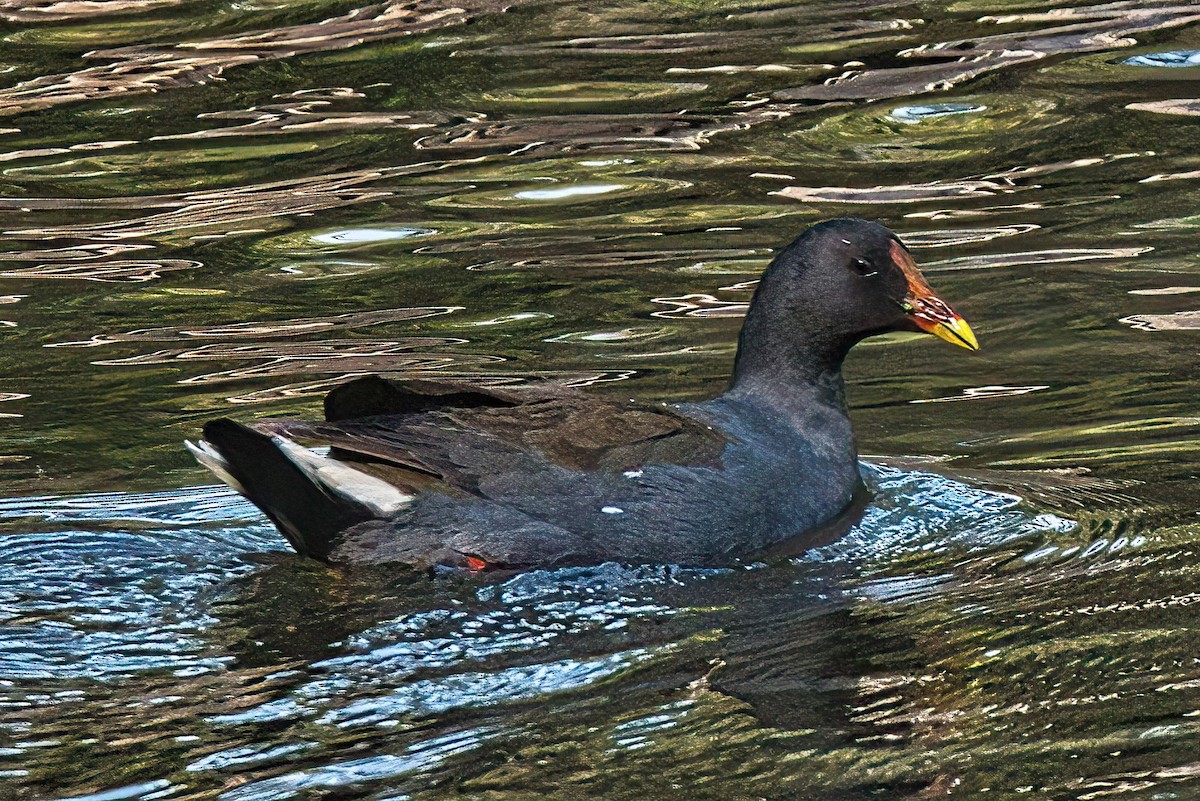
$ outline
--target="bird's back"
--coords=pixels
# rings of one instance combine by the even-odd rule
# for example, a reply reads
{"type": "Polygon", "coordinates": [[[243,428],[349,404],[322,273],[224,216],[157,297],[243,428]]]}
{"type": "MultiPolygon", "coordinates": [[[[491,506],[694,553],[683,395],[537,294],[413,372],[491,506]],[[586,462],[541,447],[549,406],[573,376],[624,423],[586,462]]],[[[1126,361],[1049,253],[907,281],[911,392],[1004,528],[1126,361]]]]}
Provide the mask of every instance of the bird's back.
{"type": "MultiPolygon", "coordinates": [[[[608,560],[711,564],[732,562],[822,523],[848,504],[858,481],[852,455],[829,448],[770,411],[728,396],[700,404],[643,406],[598,400],[580,392],[542,396],[506,390],[465,392],[447,384],[399,385],[367,379],[326,403],[335,419],[317,424],[266,420],[245,435],[328,444],[337,463],[370,478],[360,483],[378,494],[377,481],[394,488],[402,502],[346,518],[333,534],[326,514],[316,536],[305,531],[303,510],[281,511],[278,485],[268,498],[241,480],[243,491],[279,523],[290,525],[301,550],[332,561],[518,565],[575,563],[608,560]]],[[[238,476],[239,443],[225,431],[218,447],[232,474],[238,476]]],[[[338,506],[354,506],[354,474],[338,488],[322,487],[338,506]]],[[[320,467],[303,475],[303,480],[320,484],[320,467]]],[[[305,504],[313,504],[312,494],[294,493],[305,504]]]]}

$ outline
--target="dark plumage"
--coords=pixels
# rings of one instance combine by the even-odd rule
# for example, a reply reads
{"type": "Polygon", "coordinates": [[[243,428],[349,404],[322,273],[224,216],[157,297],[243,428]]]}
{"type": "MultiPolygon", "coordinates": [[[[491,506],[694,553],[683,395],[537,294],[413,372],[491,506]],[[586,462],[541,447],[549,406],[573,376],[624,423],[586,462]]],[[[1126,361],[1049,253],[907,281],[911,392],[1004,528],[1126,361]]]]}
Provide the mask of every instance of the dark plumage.
{"type": "Polygon", "coordinates": [[[643,405],[603,401],[577,391],[478,387],[451,382],[360,379],[334,390],[325,400],[326,422],[264,421],[248,426],[221,419],[207,425],[200,445],[188,444],[199,460],[263,509],[300,553],[336,563],[406,563],[419,566],[526,567],[607,561],[718,565],[756,557],[828,522],[849,506],[861,484],[840,367],[849,349],[865,337],[892,330],[924,330],[971,349],[978,347],[968,326],[930,291],[901,242],[882,225],[846,218],[815,225],[779,253],[762,277],[741,332],[731,385],[721,396],[700,403],[643,405]],[[332,446],[329,459],[296,444],[295,440],[332,446]]]}

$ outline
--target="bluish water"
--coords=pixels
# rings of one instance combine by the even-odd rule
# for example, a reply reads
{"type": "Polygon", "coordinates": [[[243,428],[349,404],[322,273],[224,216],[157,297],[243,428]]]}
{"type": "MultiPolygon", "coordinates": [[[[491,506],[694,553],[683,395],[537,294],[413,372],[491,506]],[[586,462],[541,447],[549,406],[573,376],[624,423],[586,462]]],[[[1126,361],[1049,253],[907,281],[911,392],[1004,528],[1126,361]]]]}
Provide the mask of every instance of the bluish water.
{"type": "MultiPolygon", "coordinates": [[[[2,753],[4,777],[50,787],[104,785],[107,798],[161,798],[211,794],[224,799],[283,799],[319,789],[382,797],[390,792],[433,792],[445,782],[521,788],[542,761],[506,768],[513,754],[537,744],[552,762],[558,749],[586,749],[614,765],[622,752],[639,752],[639,772],[669,755],[676,771],[711,771],[712,749],[756,754],[769,742],[843,737],[848,724],[871,731],[811,760],[785,763],[755,779],[781,792],[875,781],[880,767],[861,764],[870,740],[920,712],[929,684],[959,698],[952,742],[995,726],[996,705],[971,696],[972,678],[1004,675],[1004,661],[1026,659],[1009,630],[979,625],[999,607],[1027,605],[1030,587],[1053,589],[1060,602],[1077,579],[1177,557],[1143,533],[1099,534],[1093,526],[1032,508],[1015,495],[984,490],[925,471],[864,465],[875,498],[860,521],[842,540],[785,563],[722,571],[610,564],[487,578],[345,574],[287,554],[281,537],[235,493],[207,486],[167,492],[29,498],[2,504],[0,516],[17,524],[0,559],[0,688],[9,745],[2,753]],[[919,631],[931,621],[956,627],[957,647],[980,662],[956,678],[951,667],[922,666],[923,680],[859,651],[857,643],[902,638],[882,649],[889,662],[922,663],[944,644],[921,643],[919,631]],[[833,718],[758,728],[754,716],[814,715],[848,691],[869,699],[887,686],[882,717],[845,707],[833,718]],[[731,703],[748,728],[730,741],[720,734],[731,703]]],[[[631,794],[638,785],[626,771],[606,776],[563,775],[564,786],[601,781],[605,796],[631,794]]],[[[885,738],[901,765],[932,748],[957,746],[932,746],[913,731],[885,738]]],[[[1050,655],[1045,669],[1088,670],[1050,655]]]]}

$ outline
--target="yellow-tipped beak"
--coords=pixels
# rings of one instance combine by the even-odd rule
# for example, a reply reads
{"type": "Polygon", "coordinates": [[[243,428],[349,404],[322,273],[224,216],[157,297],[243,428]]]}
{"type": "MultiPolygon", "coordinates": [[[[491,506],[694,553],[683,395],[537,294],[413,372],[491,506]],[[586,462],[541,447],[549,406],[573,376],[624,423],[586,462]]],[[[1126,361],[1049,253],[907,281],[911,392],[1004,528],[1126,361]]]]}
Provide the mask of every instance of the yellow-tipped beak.
{"type": "Polygon", "coordinates": [[[979,350],[978,341],[966,320],[956,314],[952,319],[938,323],[929,329],[929,332],[942,339],[953,344],[958,345],[972,351],[979,350]]]}
{"type": "Polygon", "coordinates": [[[891,254],[893,259],[903,272],[908,282],[908,292],[902,303],[903,308],[918,328],[953,344],[975,351],[979,349],[979,343],[968,323],[943,301],[931,288],[904,247],[897,241],[892,243],[891,254]]]}

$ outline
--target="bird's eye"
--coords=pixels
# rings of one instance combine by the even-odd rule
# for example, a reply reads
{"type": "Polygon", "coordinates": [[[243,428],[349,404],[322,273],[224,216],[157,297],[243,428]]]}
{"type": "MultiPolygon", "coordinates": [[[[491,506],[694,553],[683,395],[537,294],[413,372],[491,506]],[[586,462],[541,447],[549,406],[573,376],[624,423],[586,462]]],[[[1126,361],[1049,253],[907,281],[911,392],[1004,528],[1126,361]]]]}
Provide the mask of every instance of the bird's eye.
{"type": "Polygon", "coordinates": [[[872,263],[865,259],[861,258],[855,258],[852,263],[855,270],[863,277],[868,277],[876,275],[878,271],[872,263]]]}

